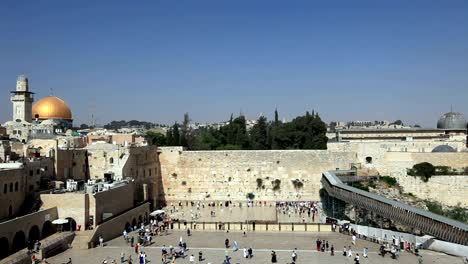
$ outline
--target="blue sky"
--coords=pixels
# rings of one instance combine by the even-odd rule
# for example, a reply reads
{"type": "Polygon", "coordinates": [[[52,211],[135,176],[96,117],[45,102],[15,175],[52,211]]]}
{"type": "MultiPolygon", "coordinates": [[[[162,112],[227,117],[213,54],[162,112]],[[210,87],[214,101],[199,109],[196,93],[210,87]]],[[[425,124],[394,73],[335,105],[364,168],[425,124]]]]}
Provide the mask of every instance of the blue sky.
{"type": "Polygon", "coordinates": [[[14,89],[16,77],[22,73],[27,74],[37,99],[50,94],[50,88],[71,106],[76,124],[89,123],[94,112],[99,123],[124,119],[135,119],[166,123],[181,120],[184,112],[189,112],[194,121],[221,121],[241,111],[248,117],[255,118],[262,112],[270,117],[277,106],[281,116],[288,119],[312,109],[318,110],[326,121],[339,120],[401,120],[433,128],[440,114],[452,108],[468,116],[468,1],[322,1],[219,1],[108,1],[8,1],[0,1],[0,123],[10,119],[9,91],[14,89]]]}

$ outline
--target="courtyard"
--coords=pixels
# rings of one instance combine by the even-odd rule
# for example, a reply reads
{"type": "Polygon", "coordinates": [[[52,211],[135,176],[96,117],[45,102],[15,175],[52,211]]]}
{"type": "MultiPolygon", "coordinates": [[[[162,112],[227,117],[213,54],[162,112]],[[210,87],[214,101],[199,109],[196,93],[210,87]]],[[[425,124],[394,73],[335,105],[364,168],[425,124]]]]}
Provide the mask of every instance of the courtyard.
{"type": "MultiPolygon", "coordinates": [[[[298,259],[295,263],[319,263],[323,264],[340,263],[349,264],[354,263],[353,258],[342,256],[343,246],[351,246],[351,237],[343,234],[332,232],[308,233],[272,232],[248,232],[245,237],[242,232],[228,232],[223,231],[213,232],[201,232],[195,231],[188,237],[185,232],[177,231],[171,231],[166,235],[156,236],[150,246],[140,247],[140,251],[146,252],[148,263],[161,263],[161,248],[164,244],[169,250],[170,245],[177,249],[180,238],[187,243],[188,250],[186,258],[178,258],[176,263],[189,263],[189,255],[194,254],[197,263],[210,263],[217,264],[222,263],[227,252],[231,258],[231,263],[241,263],[260,264],[271,263],[271,250],[275,251],[278,258],[278,263],[290,263],[293,248],[297,248],[298,259]],[[315,247],[316,239],[327,240],[335,249],[335,255],[331,256],[330,252],[316,252],[315,247]],[[227,251],[223,244],[227,237],[231,243],[238,242],[239,250],[234,252],[231,246],[227,251]],[[243,247],[253,249],[254,258],[248,259],[243,258],[243,247]],[[203,254],[203,262],[198,262],[198,254],[201,250],[203,254]]],[[[46,260],[52,264],[59,264],[68,262],[68,258],[72,258],[73,263],[101,263],[106,259],[110,264],[113,259],[120,264],[120,254],[124,252],[126,260],[131,254],[133,263],[137,263],[138,257],[134,250],[121,236],[110,241],[105,242],[104,247],[99,247],[87,250],[70,249],[46,260]]],[[[368,264],[384,264],[391,263],[418,264],[418,258],[413,254],[406,252],[401,252],[398,260],[391,259],[388,253],[384,258],[377,254],[380,245],[359,239],[352,247],[354,256],[357,252],[361,257],[361,263],[368,264]],[[362,258],[363,247],[369,248],[369,258],[362,258]]],[[[463,259],[436,252],[421,250],[423,263],[452,264],[463,263],[463,259]]],[[[137,237],[133,232],[129,235],[137,237]]]]}

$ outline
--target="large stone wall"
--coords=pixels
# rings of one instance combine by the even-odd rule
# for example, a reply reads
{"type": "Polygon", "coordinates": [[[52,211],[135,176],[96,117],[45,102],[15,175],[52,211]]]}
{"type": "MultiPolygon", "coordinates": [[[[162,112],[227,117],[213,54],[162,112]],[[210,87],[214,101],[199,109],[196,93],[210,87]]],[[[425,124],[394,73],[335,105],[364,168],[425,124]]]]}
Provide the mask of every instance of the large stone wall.
{"type": "Polygon", "coordinates": [[[256,200],[264,201],[285,200],[319,200],[319,194],[321,173],[326,170],[343,169],[349,169],[352,163],[356,162],[356,154],[351,152],[336,152],[324,150],[242,151],[184,151],[179,147],[162,147],[160,157],[161,173],[166,201],[193,200],[246,200],[246,194],[251,192],[255,194],[256,200]],[[281,181],[279,191],[273,191],[272,181],[277,179],[281,181]],[[297,179],[303,182],[303,187],[296,190],[292,182],[297,179]],[[257,188],[257,179],[262,179],[262,183],[265,187],[257,188]]]}
{"type": "Polygon", "coordinates": [[[419,177],[407,176],[398,177],[399,184],[403,186],[404,192],[413,194],[422,199],[427,199],[440,202],[441,203],[448,206],[454,206],[459,205],[463,207],[468,207],[468,176],[434,176],[430,178],[428,182],[423,182],[419,177]]]}

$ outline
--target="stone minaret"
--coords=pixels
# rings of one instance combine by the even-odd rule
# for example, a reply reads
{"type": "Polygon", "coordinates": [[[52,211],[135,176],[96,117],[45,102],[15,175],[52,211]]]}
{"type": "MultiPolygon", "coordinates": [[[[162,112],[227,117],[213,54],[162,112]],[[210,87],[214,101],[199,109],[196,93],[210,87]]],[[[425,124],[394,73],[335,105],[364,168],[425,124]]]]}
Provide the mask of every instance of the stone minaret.
{"type": "Polygon", "coordinates": [[[28,78],[24,75],[20,75],[17,80],[16,86],[16,90],[10,92],[12,93],[11,100],[13,104],[13,121],[22,120],[27,122],[31,122],[32,118],[32,104],[34,100],[33,97],[33,93],[29,91],[28,78]]]}

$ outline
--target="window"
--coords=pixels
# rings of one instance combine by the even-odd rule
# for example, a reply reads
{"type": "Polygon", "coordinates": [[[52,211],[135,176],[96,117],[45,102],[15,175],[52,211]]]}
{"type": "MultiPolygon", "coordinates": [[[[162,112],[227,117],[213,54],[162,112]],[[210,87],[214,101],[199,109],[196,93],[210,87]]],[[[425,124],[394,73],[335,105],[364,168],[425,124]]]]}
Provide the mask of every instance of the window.
{"type": "Polygon", "coordinates": [[[146,177],[146,172],[143,168],[143,177],[146,177]]]}
{"type": "Polygon", "coordinates": [[[151,176],[151,172],[152,174],[151,169],[151,168],[147,171],[149,171],[149,176],[151,176]]]}
{"type": "Polygon", "coordinates": [[[48,167],[46,165],[44,168],[45,171],[48,171],[48,167]]]}
{"type": "Polygon", "coordinates": [[[36,172],[36,174],[40,174],[40,169],[37,169],[36,172]]]}
{"type": "Polygon", "coordinates": [[[33,176],[33,170],[30,170],[29,173],[30,176],[33,176]]]}
{"type": "Polygon", "coordinates": [[[112,156],[109,160],[109,163],[112,164],[114,163],[114,160],[112,156]]]}
{"type": "Polygon", "coordinates": [[[19,191],[18,190],[19,185],[17,181],[15,184],[15,192],[19,191]]]}
{"type": "Polygon", "coordinates": [[[10,190],[8,191],[13,192],[13,183],[10,183],[10,187],[9,188],[10,190]]]}
{"type": "Polygon", "coordinates": [[[7,192],[7,188],[8,188],[6,183],[5,185],[4,183],[4,194],[8,193],[7,192]]]}

